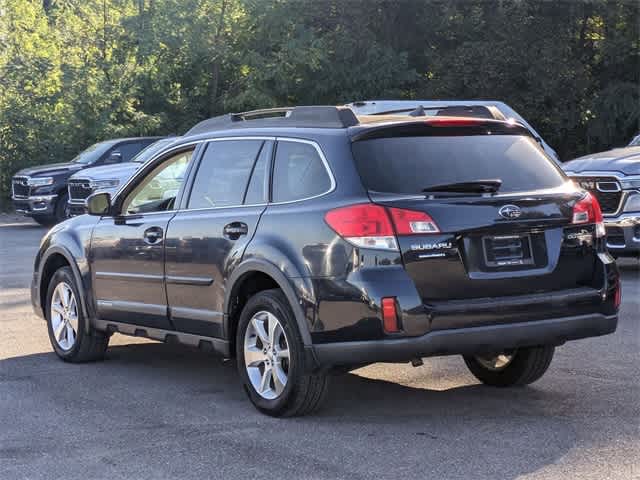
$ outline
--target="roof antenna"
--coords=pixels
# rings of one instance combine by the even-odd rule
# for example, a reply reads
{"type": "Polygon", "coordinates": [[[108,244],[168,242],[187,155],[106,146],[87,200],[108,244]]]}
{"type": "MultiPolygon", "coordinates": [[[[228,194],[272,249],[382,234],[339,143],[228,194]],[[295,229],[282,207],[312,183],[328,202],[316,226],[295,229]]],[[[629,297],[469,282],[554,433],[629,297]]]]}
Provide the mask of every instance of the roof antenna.
{"type": "Polygon", "coordinates": [[[419,105],[416,109],[408,113],[408,116],[417,117],[422,116],[426,116],[425,110],[422,105],[419,105]]]}

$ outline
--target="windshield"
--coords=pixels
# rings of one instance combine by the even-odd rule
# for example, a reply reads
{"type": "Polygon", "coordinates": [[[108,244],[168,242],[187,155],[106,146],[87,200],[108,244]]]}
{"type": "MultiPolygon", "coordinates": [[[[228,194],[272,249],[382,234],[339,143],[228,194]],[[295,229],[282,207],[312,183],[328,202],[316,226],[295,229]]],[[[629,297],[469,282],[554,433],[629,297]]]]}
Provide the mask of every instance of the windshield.
{"type": "Polygon", "coordinates": [[[89,164],[93,163],[99,159],[107,150],[113,146],[113,142],[108,141],[97,143],[92,145],[77,155],[71,162],[76,163],[85,164],[89,164]]]}
{"type": "Polygon", "coordinates": [[[393,137],[360,141],[353,144],[353,150],[356,166],[365,187],[372,191],[408,194],[420,194],[423,190],[434,186],[490,179],[498,179],[502,181],[500,192],[527,191],[559,187],[566,181],[564,176],[540,149],[535,140],[527,136],[514,135],[393,137]]]}
{"type": "Polygon", "coordinates": [[[155,142],[149,145],[139,152],[131,161],[139,163],[144,163],[152,157],[163,148],[176,140],[175,136],[174,138],[168,139],[163,139],[155,142]]]}
{"type": "Polygon", "coordinates": [[[640,146],[640,134],[636,136],[635,136],[629,144],[629,146],[640,146]]]}

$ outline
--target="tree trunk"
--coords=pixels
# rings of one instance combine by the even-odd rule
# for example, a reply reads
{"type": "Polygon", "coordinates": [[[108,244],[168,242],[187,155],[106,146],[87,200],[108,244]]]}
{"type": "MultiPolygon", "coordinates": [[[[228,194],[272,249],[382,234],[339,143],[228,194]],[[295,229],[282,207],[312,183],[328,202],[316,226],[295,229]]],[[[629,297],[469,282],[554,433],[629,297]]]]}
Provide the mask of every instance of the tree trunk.
{"type": "Polygon", "coordinates": [[[224,21],[227,5],[227,0],[222,0],[219,18],[213,44],[213,60],[211,70],[211,79],[209,101],[209,113],[211,117],[217,113],[217,100],[219,84],[221,57],[218,51],[220,44],[220,39],[223,33],[224,27],[224,21]]]}

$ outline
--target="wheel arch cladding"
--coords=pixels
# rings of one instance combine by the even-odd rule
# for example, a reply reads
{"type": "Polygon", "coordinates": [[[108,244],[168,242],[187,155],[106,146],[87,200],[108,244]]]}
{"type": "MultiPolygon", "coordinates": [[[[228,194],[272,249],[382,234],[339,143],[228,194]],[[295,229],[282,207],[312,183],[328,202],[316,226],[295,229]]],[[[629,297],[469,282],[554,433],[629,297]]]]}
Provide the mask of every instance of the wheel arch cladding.
{"type": "Polygon", "coordinates": [[[42,260],[42,266],[40,272],[39,293],[42,312],[46,319],[46,312],[47,294],[50,282],[56,271],[63,267],[70,267],[78,290],[80,294],[80,301],[82,312],[85,322],[89,322],[89,317],[87,314],[85,292],[78,267],[73,259],[72,255],[62,247],[57,246],[52,248],[47,252],[42,260]]]}
{"type": "Polygon", "coordinates": [[[292,282],[275,266],[264,260],[253,259],[242,264],[235,269],[228,282],[231,286],[226,296],[224,305],[225,319],[225,337],[233,341],[235,337],[237,325],[242,309],[251,295],[263,290],[278,288],[283,291],[294,314],[300,335],[303,340],[304,345],[311,345],[311,339],[304,313],[292,282]]]}

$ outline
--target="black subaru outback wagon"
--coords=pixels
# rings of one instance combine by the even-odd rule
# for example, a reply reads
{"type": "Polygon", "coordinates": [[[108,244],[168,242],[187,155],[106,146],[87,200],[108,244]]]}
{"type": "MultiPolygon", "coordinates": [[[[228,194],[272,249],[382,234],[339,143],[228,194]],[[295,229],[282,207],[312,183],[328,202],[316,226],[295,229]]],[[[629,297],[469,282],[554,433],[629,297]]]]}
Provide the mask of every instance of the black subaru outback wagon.
{"type": "Polygon", "coordinates": [[[325,396],[329,374],[380,361],[421,363],[421,357],[461,354],[477,379],[492,386],[524,385],[538,380],[549,367],[555,347],[569,340],[612,333],[616,328],[620,294],[618,270],[605,248],[602,216],[596,199],[576,187],[544,153],[526,128],[516,123],[477,118],[356,116],[350,109],[331,107],[298,107],[230,115],[204,121],[144,165],[114,196],[99,192],[88,199],[89,214],[74,218],[52,228],[43,241],[35,262],[31,299],[37,313],[46,318],[52,346],[63,360],[78,362],[102,358],[112,332],[195,345],[237,359],[238,370],[251,401],[260,411],[277,416],[300,415],[314,410],[325,396]]]}

